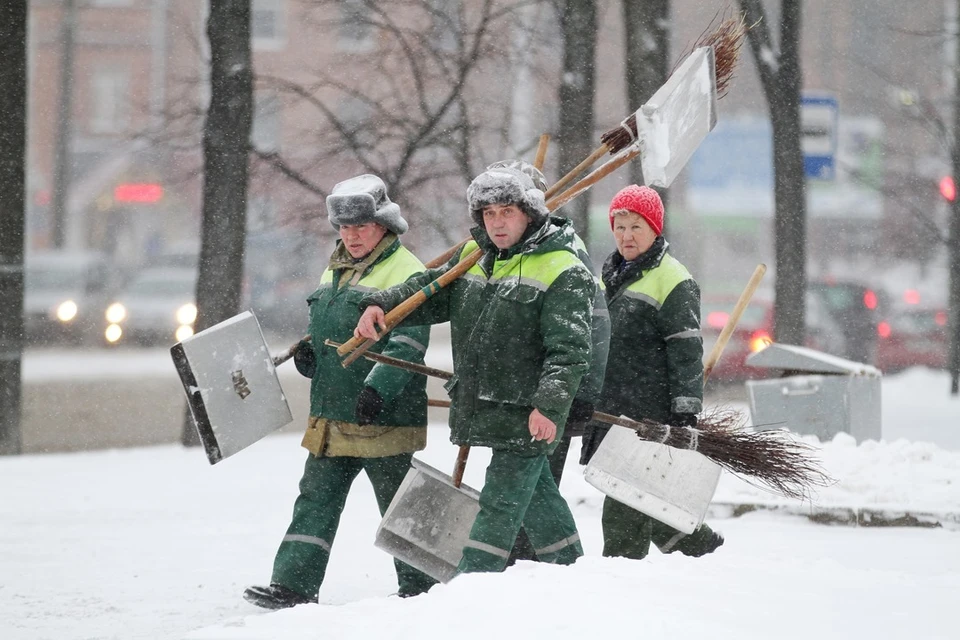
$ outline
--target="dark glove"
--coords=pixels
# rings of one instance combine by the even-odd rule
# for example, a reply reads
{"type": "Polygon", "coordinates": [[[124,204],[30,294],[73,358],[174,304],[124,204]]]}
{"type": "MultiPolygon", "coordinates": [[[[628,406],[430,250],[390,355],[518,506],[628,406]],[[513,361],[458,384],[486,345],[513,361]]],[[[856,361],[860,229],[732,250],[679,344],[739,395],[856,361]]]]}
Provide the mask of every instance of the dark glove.
{"type": "Polygon", "coordinates": [[[595,409],[593,403],[574,398],[569,412],[567,422],[581,425],[590,420],[595,409]]]}
{"type": "Polygon", "coordinates": [[[357,424],[362,425],[367,425],[372,423],[379,415],[383,409],[384,401],[378,392],[370,386],[366,386],[359,395],[357,400],[356,411],[357,424]]]}
{"type": "Polygon", "coordinates": [[[312,346],[308,341],[302,340],[298,342],[293,354],[294,362],[296,368],[300,374],[308,378],[312,378],[315,372],[316,366],[316,356],[312,346]]]}
{"type": "Polygon", "coordinates": [[[671,413],[667,423],[668,425],[682,427],[696,427],[698,424],[697,414],[687,413],[671,413]]]}

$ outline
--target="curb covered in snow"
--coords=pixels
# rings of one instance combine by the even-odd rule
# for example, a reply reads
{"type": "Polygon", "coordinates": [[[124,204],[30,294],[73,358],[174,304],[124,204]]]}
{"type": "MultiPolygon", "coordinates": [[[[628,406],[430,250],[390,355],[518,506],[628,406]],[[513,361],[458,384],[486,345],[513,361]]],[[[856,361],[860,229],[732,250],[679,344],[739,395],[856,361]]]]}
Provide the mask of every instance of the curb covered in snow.
{"type": "Polygon", "coordinates": [[[960,531],[960,512],[938,512],[852,507],[818,507],[807,505],[793,505],[754,503],[734,503],[714,502],[709,506],[707,518],[733,518],[757,511],[767,511],[785,515],[791,515],[805,517],[812,522],[819,524],[870,527],[902,527],[943,528],[960,531]]]}

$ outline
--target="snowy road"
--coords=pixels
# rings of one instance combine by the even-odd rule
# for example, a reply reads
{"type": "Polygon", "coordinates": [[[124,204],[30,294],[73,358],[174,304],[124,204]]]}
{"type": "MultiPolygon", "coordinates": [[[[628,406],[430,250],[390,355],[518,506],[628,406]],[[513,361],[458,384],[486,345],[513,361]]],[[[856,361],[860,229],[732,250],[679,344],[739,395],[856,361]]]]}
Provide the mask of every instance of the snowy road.
{"type": "MultiPolygon", "coordinates": [[[[348,503],[320,602],[291,611],[266,615],[239,598],[244,586],[268,581],[274,550],[287,524],[305,454],[296,435],[276,435],[211,468],[201,452],[172,446],[0,459],[0,638],[20,640],[223,638],[451,638],[510,637],[549,638],[636,637],[705,638],[956,638],[955,599],[960,590],[960,532],[940,529],[869,529],[817,526],[802,519],[762,514],[712,522],[728,539],[715,555],[699,559],[660,555],[656,550],[644,563],[600,558],[599,494],[584,482],[571,458],[561,489],[572,503],[588,556],[573,568],[522,565],[501,576],[467,576],[411,602],[386,597],[396,589],[390,558],[371,544],[379,518],[368,482],[361,476],[348,503]],[[544,600],[564,607],[560,622],[547,623],[537,611],[544,600]],[[480,611],[497,611],[495,616],[477,616],[480,611]]],[[[841,446],[827,458],[851,483],[847,496],[883,472],[841,446]]],[[[444,470],[451,467],[456,450],[437,426],[421,459],[444,470]]],[[[960,454],[947,454],[926,465],[935,469],[919,477],[960,487],[960,454]]],[[[466,482],[480,486],[487,456],[482,449],[471,455],[466,482]]],[[[733,478],[724,477],[717,497],[736,500],[744,491],[733,478]]],[[[920,479],[911,499],[949,501],[920,479]]]]}

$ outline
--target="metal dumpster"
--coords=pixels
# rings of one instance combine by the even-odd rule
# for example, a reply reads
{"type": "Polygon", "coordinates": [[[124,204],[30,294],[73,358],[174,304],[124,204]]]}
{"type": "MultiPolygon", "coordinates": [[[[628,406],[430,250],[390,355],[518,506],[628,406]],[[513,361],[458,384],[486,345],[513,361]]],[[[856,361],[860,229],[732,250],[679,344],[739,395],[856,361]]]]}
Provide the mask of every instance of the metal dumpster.
{"type": "Polygon", "coordinates": [[[881,372],[873,366],[855,362],[803,347],[775,343],[747,357],[745,362],[749,366],[781,371],[781,377],[771,379],[747,381],[751,415],[755,428],[786,428],[798,434],[812,434],[825,442],[841,432],[849,433],[859,442],[868,439],[881,440],[881,372]]]}

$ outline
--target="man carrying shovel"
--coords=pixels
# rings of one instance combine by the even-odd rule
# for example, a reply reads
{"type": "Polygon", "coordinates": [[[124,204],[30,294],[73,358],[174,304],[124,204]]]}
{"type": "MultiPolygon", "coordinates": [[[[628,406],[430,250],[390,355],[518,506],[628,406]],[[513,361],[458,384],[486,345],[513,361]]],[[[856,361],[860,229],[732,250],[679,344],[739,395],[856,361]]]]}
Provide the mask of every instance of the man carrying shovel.
{"type": "MultiPolygon", "coordinates": [[[[648,186],[629,185],[616,194],[610,204],[609,217],[617,248],[605,261],[602,273],[611,321],[611,339],[607,369],[598,407],[600,411],[677,426],[696,426],[702,403],[704,374],[702,337],[700,331],[700,288],[684,266],[668,253],[668,244],[662,235],[663,205],[658,193],[648,186]]],[[[723,538],[704,523],[688,536],[607,496],[603,504],[602,522],[604,542],[603,555],[641,559],[647,555],[651,541],[664,553],[678,551],[689,556],[701,556],[712,552],[723,543],[723,538]]],[[[583,439],[581,463],[588,463],[611,427],[591,422],[583,439]]]]}
{"type": "MultiPolygon", "coordinates": [[[[371,481],[382,516],[410,467],[413,452],[423,449],[426,443],[427,402],[425,377],[364,360],[345,370],[333,351],[302,341],[293,355],[299,372],[312,379],[310,417],[302,445],[309,451],[291,522],[277,552],[270,586],[249,587],[243,598],[263,608],[278,609],[317,601],[342,511],[352,482],[363,469],[371,481]]],[[[360,314],[358,303],[365,294],[392,286],[423,270],[423,265],[398,239],[409,228],[397,205],[389,200],[383,181],[374,175],[362,175],[337,184],[326,201],[329,220],[341,235],[317,291],[308,298],[311,343],[317,345],[325,339],[344,340],[350,337],[360,314]]],[[[377,345],[376,352],[422,364],[428,343],[428,327],[402,327],[377,345]]],[[[427,591],[436,581],[400,561],[395,561],[401,598],[427,591]]]]}
{"type": "Polygon", "coordinates": [[[480,508],[458,567],[458,572],[503,571],[522,523],[540,561],[570,565],[583,553],[574,519],[552,476],[547,457],[560,438],[574,398],[591,361],[591,317],[595,283],[577,255],[571,222],[548,214],[542,191],[536,188],[529,176],[509,166],[485,171],[467,189],[468,208],[475,223],[472,240],[441,269],[424,272],[395,287],[365,297],[360,305],[365,308],[354,335],[376,340],[378,327],[384,327],[384,314],[480,247],[484,256],[461,277],[431,297],[405,320],[401,327],[450,321],[455,375],[447,386],[452,402],[450,414],[451,440],[456,445],[483,446],[494,449],[479,500],[480,508]]]}

